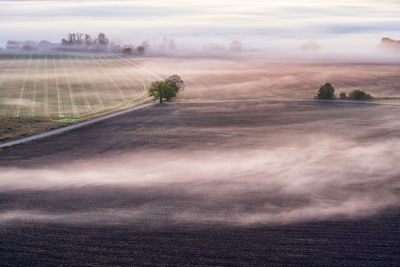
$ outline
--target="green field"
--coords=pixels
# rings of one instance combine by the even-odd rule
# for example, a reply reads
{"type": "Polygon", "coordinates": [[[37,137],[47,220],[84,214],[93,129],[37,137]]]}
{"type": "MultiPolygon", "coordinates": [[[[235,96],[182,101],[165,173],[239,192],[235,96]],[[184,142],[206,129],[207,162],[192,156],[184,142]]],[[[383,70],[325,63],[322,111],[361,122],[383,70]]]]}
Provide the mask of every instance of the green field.
{"type": "Polygon", "coordinates": [[[140,104],[149,100],[147,93],[148,86],[155,78],[147,73],[112,54],[90,54],[59,52],[34,51],[36,52],[0,53],[0,120],[1,126],[0,141],[6,141],[14,138],[39,132],[70,123],[95,117],[100,115],[140,104]]]}

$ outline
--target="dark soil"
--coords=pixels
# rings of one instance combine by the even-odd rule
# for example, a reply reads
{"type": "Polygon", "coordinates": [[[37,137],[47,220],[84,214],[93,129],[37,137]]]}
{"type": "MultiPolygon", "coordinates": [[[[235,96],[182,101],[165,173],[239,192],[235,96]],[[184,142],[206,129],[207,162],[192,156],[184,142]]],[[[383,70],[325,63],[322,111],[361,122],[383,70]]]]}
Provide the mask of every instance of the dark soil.
{"type": "MultiPolygon", "coordinates": [[[[400,262],[400,210],[394,207],[371,217],[347,219],[340,218],[316,222],[281,225],[257,225],[237,227],[220,224],[153,224],[149,221],[118,225],[45,223],[23,222],[7,223],[0,226],[0,265],[28,266],[39,265],[225,265],[257,266],[262,265],[333,265],[358,266],[367,265],[398,266],[400,262]]],[[[5,168],[45,168],[88,159],[107,158],[120,153],[159,150],[174,150],[183,152],[189,150],[226,150],[238,148],[293,146],[315,141],[318,136],[336,135],[351,141],[368,144],[382,140],[397,140],[400,136],[400,128],[394,126],[400,110],[398,106],[327,103],[278,102],[255,102],[237,103],[183,104],[171,104],[144,109],[90,126],[27,144],[0,150],[0,167],[5,168]]],[[[111,209],[117,206],[138,205],[147,201],[167,201],[178,196],[157,194],[157,189],[132,192],[124,188],[90,187],[84,188],[75,188],[47,190],[0,191],[0,218],[7,209],[34,210],[39,207],[50,212],[60,210],[77,211],[94,209],[100,205],[111,209]]]]}

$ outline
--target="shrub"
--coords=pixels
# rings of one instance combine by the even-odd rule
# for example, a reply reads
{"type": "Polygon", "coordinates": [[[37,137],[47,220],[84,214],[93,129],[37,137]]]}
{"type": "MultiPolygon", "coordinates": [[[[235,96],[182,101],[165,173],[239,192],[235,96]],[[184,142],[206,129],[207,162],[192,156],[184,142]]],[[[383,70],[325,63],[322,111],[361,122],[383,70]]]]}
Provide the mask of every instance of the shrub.
{"type": "Polygon", "coordinates": [[[320,87],[318,94],[316,97],[318,99],[334,99],[334,88],[330,83],[326,83],[326,84],[320,87]]]}
{"type": "Polygon", "coordinates": [[[341,92],[339,96],[341,100],[342,99],[347,99],[347,96],[345,92],[341,92]]]}
{"type": "Polygon", "coordinates": [[[371,100],[373,98],[372,95],[361,90],[353,90],[349,95],[349,99],[356,100],[371,100]]]}

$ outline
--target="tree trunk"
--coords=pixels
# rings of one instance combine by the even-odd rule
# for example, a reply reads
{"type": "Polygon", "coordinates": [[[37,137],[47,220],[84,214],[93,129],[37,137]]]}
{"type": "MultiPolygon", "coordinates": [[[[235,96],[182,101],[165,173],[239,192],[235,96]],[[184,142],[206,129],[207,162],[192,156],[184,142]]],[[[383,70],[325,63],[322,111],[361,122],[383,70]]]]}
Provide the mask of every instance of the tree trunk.
{"type": "Polygon", "coordinates": [[[160,96],[160,104],[164,103],[163,102],[162,96],[160,96]]]}

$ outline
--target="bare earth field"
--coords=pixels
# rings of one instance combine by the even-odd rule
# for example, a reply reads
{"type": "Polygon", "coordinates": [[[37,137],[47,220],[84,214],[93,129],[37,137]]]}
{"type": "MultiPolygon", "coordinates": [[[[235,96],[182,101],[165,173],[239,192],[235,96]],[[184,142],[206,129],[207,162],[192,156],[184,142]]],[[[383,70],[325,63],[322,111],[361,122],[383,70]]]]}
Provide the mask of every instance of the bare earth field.
{"type": "Polygon", "coordinates": [[[22,265],[45,264],[129,265],[133,264],[214,265],[267,265],[396,265],[400,264],[399,194],[400,124],[398,106],[343,103],[265,101],[217,103],[176,103],[148,108],[46,139],[0,151],[0,255],[2,264],[22,265]]]}

